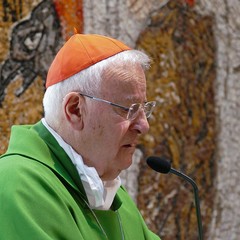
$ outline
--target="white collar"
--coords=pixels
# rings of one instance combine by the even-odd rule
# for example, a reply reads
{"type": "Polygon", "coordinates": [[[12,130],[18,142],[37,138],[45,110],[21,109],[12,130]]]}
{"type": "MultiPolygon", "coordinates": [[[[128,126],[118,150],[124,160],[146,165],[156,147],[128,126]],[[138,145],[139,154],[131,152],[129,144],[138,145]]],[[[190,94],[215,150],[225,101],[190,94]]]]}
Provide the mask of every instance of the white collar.
{"type": "Polygon", "coordinates": [[[117,191],[121,184],[121,180],[119,176],[115,179],[111,181],[102,181],[99,176],[95,168],[93,167],[89,167],[85,165],[81,156],[68,144],[62,139],[62,137],[49,126],[44,118],[41,119],[43,124],[53,136],[64,150],[67,154],[75,166],[77,170],[87,196],[90,207],[95,208],[93,209],[107,210],[111,207],[112,203],[117,191]]]}

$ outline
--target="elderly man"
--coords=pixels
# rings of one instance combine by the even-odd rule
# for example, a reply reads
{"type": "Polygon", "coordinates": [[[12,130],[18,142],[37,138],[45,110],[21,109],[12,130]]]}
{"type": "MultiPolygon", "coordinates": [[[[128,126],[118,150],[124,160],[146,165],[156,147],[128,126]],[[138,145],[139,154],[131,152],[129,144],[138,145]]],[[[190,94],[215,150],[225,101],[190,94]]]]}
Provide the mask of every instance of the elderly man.
{"type": "Polygon", "coordinates": [[[147,132],[149,128],[147,119],[151,114],[156,102],[146,102],[146,81],[144,71],[149,66],[149,58],[142,52],[131,49],[120,41],[100,35],[92,35],[74,34],[59,51],[50,67],[46,82],[46,91],[43,101],[45,116],[42,120],[34,125],[18,126],[13,126],[8,151],[0,158],[0,239],[13,240],[19,239],[30,240],[48,240],[53,239],[77,240],[84,239],[93,240],[100,239],[151,240],[159,238],[147,228],[138,210],[126,191],[121,185],[120,172],[130,166],[132,162],[132,158],[139,136],[147,132]]]}

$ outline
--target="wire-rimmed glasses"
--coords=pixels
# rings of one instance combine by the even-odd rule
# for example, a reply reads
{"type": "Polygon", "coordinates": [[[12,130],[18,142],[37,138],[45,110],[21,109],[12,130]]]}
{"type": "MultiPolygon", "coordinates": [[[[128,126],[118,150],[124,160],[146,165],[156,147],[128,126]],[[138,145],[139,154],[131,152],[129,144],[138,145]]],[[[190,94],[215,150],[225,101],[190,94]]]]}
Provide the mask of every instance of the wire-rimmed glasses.
{"type": "Polygon", "coordinates": [[[112,102],[99,98],[85,94],[79,92],[80,95],[90,98],[94,100],[103,102],[122,109],[127,112],[127,120],[133,120],[138,116],[140,109],[144,109],[143,110],[145,114],[146,118],[149,118],[151,115],[155,106],[156,106],[156,101],[145,102],[144,104],[140,103],[133,103],[129,108],[112,102]]]}

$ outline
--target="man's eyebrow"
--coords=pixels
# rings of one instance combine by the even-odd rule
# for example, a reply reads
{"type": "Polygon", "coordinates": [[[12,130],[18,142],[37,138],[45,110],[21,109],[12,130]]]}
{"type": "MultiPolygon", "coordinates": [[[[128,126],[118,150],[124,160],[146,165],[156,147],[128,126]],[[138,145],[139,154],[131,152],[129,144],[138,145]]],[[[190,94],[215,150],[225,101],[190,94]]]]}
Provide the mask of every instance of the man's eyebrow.
{"type": "Polygon", "coordinates": [[[146,103],[147,102],[147,98],[145,98],[145,100],[143,102],[138,100],[135,100],[137,99],[133,96],[128,96],[124,99],[133,103],[146,103]]]}

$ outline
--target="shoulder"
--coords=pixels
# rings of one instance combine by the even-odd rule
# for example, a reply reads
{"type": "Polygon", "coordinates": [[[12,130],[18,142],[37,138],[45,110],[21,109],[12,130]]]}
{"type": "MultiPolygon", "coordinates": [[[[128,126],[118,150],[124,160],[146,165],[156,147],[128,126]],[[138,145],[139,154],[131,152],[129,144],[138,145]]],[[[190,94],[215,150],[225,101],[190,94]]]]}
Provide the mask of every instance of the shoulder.
{"type": "Polygon", "coordinates": [[[19,155],[10,155],[0,159],[0,187],[1,185],[0,191],[1,197],[8,198],[14,200],[13,196],[20,197],[29,195],[30,197],[34,193],[36,194],[42,192],[46,192],[45,188],[47,187],[52,189],[52,191],[57,190],[57,185],[59,185],[60,181],[51,169],[45,165],[37,161],[31,159],[31,160],[27,157],[19,155]]]}

